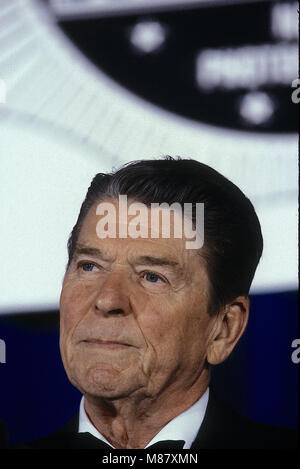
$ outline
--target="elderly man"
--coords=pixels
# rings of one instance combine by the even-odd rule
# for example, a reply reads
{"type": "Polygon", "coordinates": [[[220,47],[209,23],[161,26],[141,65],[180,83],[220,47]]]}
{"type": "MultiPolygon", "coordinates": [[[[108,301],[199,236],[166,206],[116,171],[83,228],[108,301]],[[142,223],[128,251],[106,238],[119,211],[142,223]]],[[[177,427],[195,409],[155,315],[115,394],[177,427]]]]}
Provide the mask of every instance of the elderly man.
{"type": "Polygon", "coordinates": [[[223,362],[229,355],[245,330],[249,311],[248,292],[262,252],[263,241],[259,222],[252,204],[236,186],[213,169],[197,161],[167,158],[133,162],[110,174],[97,174],[91,184],[68,242],[69,260],[60,298],[60,347],[63,362],[69,381],[83,393],[79,414],[62,429],[49,436],[27,443],[28,448],[105,448],[112,449],[177,448],[191,449],[224,448],[293,447],[294,438],[288,430],[253,422],[241,416],[219,400],[209,387],[211,366],[223,362]],[[198,234],[200,241],[193,246],[190,240],[198,234]]]}

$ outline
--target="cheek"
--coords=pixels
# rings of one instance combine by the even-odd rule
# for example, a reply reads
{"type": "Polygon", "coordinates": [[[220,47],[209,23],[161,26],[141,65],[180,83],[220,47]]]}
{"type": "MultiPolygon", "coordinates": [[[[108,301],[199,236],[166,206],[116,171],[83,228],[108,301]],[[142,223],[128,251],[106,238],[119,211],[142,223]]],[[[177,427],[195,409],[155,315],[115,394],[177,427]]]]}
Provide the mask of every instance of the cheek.
{"type": "Polygon", "coordinates": [[[144,298],[143,305],[140,305],[139,312],[136,317],[137,323],[144,337],[147,347],[147,351],[148,355],[152,354],[161,356],[165,351],[170,355],[177,347],[181,336],[182,328],[181,322],[182,316],[176,309],[174,300],[172,301],[171,295],[161,296],[144,298]]]}
{"type": "Polygon", "coordinates": [[[78,323],[92,307],[94,295],[94,289],[92,285],[86,285],[81,282],[65,282],[63,286],[60,301],[60,324],[61,334],[64,336],[72,334],[78,323]]]}
{"type": "Polygon", "coordinates": [[[141,330],[143,331],[148,347],[148,355],[151,351],[162,360],[169,363],[176,361],[188,362],[202,359],[206,352],[207,340],[207,333],[211,319],[206,310],[206,302],[189,294],[182,294],[175,297],[169,296],[149,299],[147,305],[139,319],[141,330]]]}

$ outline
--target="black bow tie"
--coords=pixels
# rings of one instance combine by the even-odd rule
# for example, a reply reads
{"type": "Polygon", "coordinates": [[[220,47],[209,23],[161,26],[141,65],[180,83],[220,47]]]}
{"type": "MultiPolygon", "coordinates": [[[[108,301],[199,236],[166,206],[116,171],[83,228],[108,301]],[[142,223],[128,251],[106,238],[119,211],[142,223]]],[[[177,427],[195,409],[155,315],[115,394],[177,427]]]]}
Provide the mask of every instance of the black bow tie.
{"type": "MultiPolygon", "coordinates": [[[[80,448],[92,449],[96,449],[115,450],[111,446],[87,432],[83,433],[69,433],[64,435],[67,440],[67,447],[80,448]]],[[[163,440],[165,441],[160,441],[146,448],[146,450],[169,449],[182,449],[186,441],[180,440],[163,440]]]]}
{"type": "Polygon", "coordinates": [[[161,441],[157,441],[159,442],[153,444],[146,448],[147,450],[156,449],[183,449],[185,442],[184,440],[165,440],[161,441]]]}

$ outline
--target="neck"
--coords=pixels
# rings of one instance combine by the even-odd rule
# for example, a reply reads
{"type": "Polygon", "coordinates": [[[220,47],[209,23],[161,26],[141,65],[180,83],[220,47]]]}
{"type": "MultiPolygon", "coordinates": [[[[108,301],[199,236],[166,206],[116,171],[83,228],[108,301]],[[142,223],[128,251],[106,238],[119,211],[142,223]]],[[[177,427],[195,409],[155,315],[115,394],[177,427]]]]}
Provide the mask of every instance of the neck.
{"type": "Polygon", "coordinates": [[[87,414],[90,420],[97,430],[117,449],[143,449],[152,439],[167,423],[190,407],[203,395],[207,388],[209,383],[209,373],[205,373],[201,380],[195,383],[187,389],[182,389],[170,388],[154,398],[153,397],[137,395],[113,400],[106,399],[85,394],[84,406],[87,414]]]}

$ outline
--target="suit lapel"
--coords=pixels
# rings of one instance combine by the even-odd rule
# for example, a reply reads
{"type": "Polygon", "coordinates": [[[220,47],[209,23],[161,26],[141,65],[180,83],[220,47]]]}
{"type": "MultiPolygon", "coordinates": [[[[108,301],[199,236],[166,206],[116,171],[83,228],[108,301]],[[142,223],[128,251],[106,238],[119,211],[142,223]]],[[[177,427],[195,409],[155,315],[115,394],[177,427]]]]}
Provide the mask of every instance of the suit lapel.
{"type": "Polygon", "coordinates": [[[78,432],[79,424],[79,413],[77,413],[74,417],[69,420],[65,425],[58,430],[56,431],[61,432],[78,432]]]}
{"type": "Polygon", "coordinates": [[[243,418],[240,416],[232,409],[218,398],[212,389],[210,389],[209,399],[205,415],[202,424],[196,437],[190,449],[199,449],[203,448],[207,449],[214,448],[227,448],[231,446],[232,442],[239,447],[239,443],[242,438],[241,431],[244,425],[243,418]]]}

